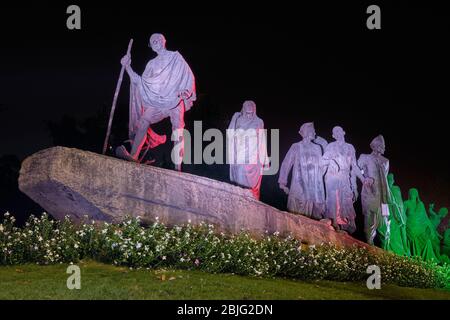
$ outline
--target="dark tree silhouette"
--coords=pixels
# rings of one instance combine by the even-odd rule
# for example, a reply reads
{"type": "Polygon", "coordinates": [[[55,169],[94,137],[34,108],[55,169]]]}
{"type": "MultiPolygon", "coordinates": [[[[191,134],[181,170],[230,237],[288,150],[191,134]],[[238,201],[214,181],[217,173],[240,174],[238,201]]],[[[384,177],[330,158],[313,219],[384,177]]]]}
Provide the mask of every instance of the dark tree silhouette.
{"type": "MultiPolygon", "coordinates": [[[[106,132],[107,124],[109,117],[109,108],[105,106],[101,108],[92,116],[80,119],[73,116],[66,115],[59,121],[51,121],[47,122],[47,126],[52,142],[54,146],[62,146],[71,147],[94,152],[101,152],[106,132]]],[[[109,140],[110,146],[117,144],[126,137],[126,126],[128,119],[123,119],[127,117],[124,111],[128,111],[124,105],[117,108],[112,127],[112,133],[109,140]]],[[[112,152],[110,147],[109,152],[112,152]]]]}
{"type": "Polygon", "coordinates": [[[18,185],[18,180],[21,162],[16,155],[5,155],[0,157],[0,220],[3,220],[3,214],[8,211],[16,217],[18,225],[23,225],[31,214],[38,216],[43,212],[42,208],[19,190],[18,185]]]}

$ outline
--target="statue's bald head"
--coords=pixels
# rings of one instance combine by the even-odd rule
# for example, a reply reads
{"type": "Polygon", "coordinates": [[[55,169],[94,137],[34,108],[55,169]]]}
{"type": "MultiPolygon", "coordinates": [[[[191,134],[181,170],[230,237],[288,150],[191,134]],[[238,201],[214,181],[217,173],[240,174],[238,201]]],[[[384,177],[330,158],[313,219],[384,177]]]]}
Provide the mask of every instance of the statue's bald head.
{"type": "Polygon", "coordinates": [[[410,188],[409,191],[409,199],[412,200],[416,200],[418,198],[419,194],[417,189],[415,188],[410,188]]]}
{"type": "Polygon", "coordinates": [[[166,41],[165,36],[159,33],[155,33],[153,34],[152,34],[149,41],[149,45],[152,49],[154,51],[157,53],[158,53],[166,47],[166,41]]]}
{"type": "Polygon", "coordinates": [[[332,130],[332,134],[333,138],[337,140],[338,141],[343,141],[345,136],[345,132],[342,127],[338,126],[335,126],[332,130]]]}
{"type": "Polygon", "coordinates": [[[256,114],[256,104],[255,102],[251,100],[248,100],[243,103],[242,112],[242,113],[245,117],[250,118],[254,117],[256,114]]]}

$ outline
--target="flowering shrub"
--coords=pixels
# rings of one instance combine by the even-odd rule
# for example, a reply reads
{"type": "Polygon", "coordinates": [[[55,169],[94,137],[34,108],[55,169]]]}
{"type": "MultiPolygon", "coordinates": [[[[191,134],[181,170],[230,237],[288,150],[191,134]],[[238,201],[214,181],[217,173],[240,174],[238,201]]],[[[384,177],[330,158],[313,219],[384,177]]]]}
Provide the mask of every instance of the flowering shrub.
{"type": "Polygon", "coordinates": [[[383,283],[395,283],[402,286],[425,287],[448,287],[450,278],[450,266],[442,266],[412,258],[400,257],[390,253],[372,255],[366,248],[339,248],[330,244],[318,246],[308,246],[291,237],[281,238],[278,234],[268,235],[259,240],[253,239],[246,231],[234,236],[215,232],[214,226],[203,223],[198,226],[187,225],[170,228],[157,222],[146,228],[142,227],[138,218],[131,218],[118,225],[87,223],[75,226],[67,217],[63,222],[50,220],[45,213],[40,219],[32,216],[22,229],[14,226],[15,219],[6,212],[3,222],[0,226],[0,265],[9,265],[27,263],[47,264],[75,262],[86,257],[108,263],[136,268],[160,268],[197,269],[217,273],[233,273],[242,275],[287,277],[305,280],[325,279],[339,281],[365,281],[368,276],[366,272],[368,265],[378,265],[381,270],[383,283]]]}

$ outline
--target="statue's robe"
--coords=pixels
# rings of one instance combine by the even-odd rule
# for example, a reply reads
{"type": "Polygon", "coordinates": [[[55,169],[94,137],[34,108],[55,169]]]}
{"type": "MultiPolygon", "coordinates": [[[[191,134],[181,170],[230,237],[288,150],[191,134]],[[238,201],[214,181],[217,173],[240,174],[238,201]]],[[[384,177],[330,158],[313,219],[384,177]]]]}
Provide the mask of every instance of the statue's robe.
{"type": "Polygon", "coordinates": [[[450,228],[444,232],[442,247],[442,254],[447,256],[447,258],[450,258],[450,228]]]}
{"type": "Polygon", "coordinates": [[[430,227],[431,233],[431,240],[430,238],[433,248],[433,249],[437,257],[440,257],[441,253],[441,241],[443,237],[440,235],[436,228],[434,224],[430,221],[431,229],[430,227]]]}
{"type": "Polygon", "coordinates": [[[435,228],[437,230],[440,224],[443,217],[440,216],[439,213],[437,213],[432,210],[430,210],[429,213],[429,218],[431,222],[435,228]]]}
{"type": "Polygon", "coordinates": [[[401,189],[397,186],[394,185],[389,188],[390,195],[389,200],[389,225],[387,226],[384,222],[378,229],[382,242],[382,247],[387,250],[403,256],[410,256],[410,252],[407,239],[406,228],[406,221],[407,221],[401,193],[401,189]],[[388,232],[387,228],[389,226],[389,239],[385,239],[385,236],[388,232]]]}
{"type": "Polygon", "coordinates": [[[364,184],[362,189],[361,196],[362,211],[364,216],[365,224],[365,232],[368,242],[372,244],[378,229],[381,227],[385,234],[380,234],[380,239],[382,243],[382,246],[385,246],[384,242],[389,240],[389,229],[387,217],[383,217],[382,212],[382,204],[389,204],[389,194],[387,178],[389,170],[389,161],[381,155],[369,154],[362,154],[358,160],[358,167],[362,170],[365,177],[369,177],[373,179],[373,185],[364,184]]]}
{"type": "Polygon", "coordinates": [[[353,167],[356,166],[356,155],[354,147],[350,144],[346,143],[340,143],[336,141],[326,146],[323,158],[329,162],[328,168],[325,175],[326,203],[326,212],[325,216],[333,221],[343,230],[352,233],[356,230],[356,226],[355,222],[356,214],[353,204],[354,194],[355,190],[352,189],[352,176],[354,170],[360,170],[353,167]]]}
{"type": "Polygon", "coordinates": [[[231,119],[227,132],[227,141],[228,159],[230,166],[230,180],[243,187],[251,189],[252,193],[256,199],[259,199],[262,177],[264,166],[268,164],[267,150],[266,143],[266,138],[264,130],[264,122],[254,113],[249,117],[244,116],[242,112],[236,112],[231,119]]]}
{"type": "MultiPolygon", "coordinates": [[[[155,108],[158,113],[165,114],[161,118],[168,116],[176,108],[183,104],[184,110],[180,108],[180,113],[190,109],[196,99],[195,78],[189,66],[179,52],[175,51],[166,51],[164,55],[160,55],[149,61],[141,77],[133,72],[130,76],[131,80],[130,93],[129,116],[129,135],[132,140],[138,128],[139,120],[148,108],[155,108]],[[188,96],[185,100],[179,97],[180,92],[186,92],[188,96]]],[[[150,145],[153,147],[165,141],[165,137],[160,136],[149,128],[150,145]]],[[[182,126],[184,127],[184,122],[180,121],[182,126]]]]}
{"type": "Polygon", "coordinates": [[[425,207],[422,201],[413,202],[412,200],[405,201],[405,206],[407,218],[407,233],[411,254],[413,256],[418,256],[427,261],[432,260],[437,262],[439,258],[434,251],[431,239],[432,239],[433,227],[427,215],[425,207]]]}
{"type": "Polygon", "coordinates": [[[323,182],[324,168],[322,158],[322,150],[320,146],[312,142],[301,141],[292,145],[282,163],[278,183],[288,186],[288,175],[292,169],[292,176],[289,190],[287,207],[290,212],[297,213],[317,219],[323,218],[325,207],[325,194],[323,182]]]}
{"type": "Polygon", "coordinates": [[[430,209],[429,212],[429,218],[434,229],[432,235],[432,241],[433,247],[435,252],[439,254],[441,253],[441,241],[443,237],[439,232],[439,227],[443,218],[447,215],[441,215],[440,210],[437,214],[434,210],[430,209]]]}

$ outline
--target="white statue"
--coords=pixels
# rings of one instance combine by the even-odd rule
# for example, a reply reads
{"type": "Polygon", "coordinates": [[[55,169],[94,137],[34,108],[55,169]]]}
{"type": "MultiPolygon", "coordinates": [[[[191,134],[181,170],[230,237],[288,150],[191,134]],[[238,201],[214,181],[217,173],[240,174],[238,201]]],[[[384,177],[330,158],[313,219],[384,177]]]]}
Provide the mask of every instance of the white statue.
{"type": "Polygon", "coordinates": [[[281,166],[279,180],[278,180],[280,188],[284,190],[288,195],[288,202],[287,207],[290,212],[299,213],[317,219],[322,219],[325,209],[325,195],[323,179],[326,163],[322,158],[322,150],[321,146],[315,143],[316,135],[313,123],[306,123],[301,126],[299,132],[303,140],[292,145],[284,159],[281,166]],[[289,174],[292,169],[292,176],[290,188],[287,187],[289,174]]]}
{"type": "Polygon", "coordinates": [[[326,146],[324,154],[324,159],[329,161],[328,169],[325,175],[326,199],[326,217],[331,219],[335,228],[352,234],[356,229],[355,221],[356,215],[353,204],[357,200],[358,194],[356,187],[356,176],[362,181],[366,182],[356,162],[355,150],[353,146],[345,141],[345,132],[341,127],[337,126],[332,130],[334,141],[326,146]]]}
{"type": "Polygon", "coordinates": [[[151,130],[150,125],[169,117],[172,125],[173,134],[176,138],[175,142],[179,147],[180,153],[177,157],[176,169],[181,170],[181,161],[184,151],[183,131],[184,125],[184,112],[190,109],[196,99],[195,78],[189,66],[179,52],[166,50],[166,40],[162,34],[152,34],[149,45],[157,55],[154,59],[150,60],[141,76],[135,73],[131,67],[131,56],[125,55],[120,62],[125,66],[131,82],[130,91],[130,111],[129,134],[130,138],[133,142],[131,151],[129,155],[123,146],[121,151],[129,161],[136,161],[144,144],[148,143],[150,147],[154,147],[166,141],[166,137],[157,134],[151,130]]]}
{"type": "Polygon", "coordinates": [[[234,114],[227,130],[228,146],[230,169],[230,180],[243,187],[250,188],[255,198],[259,199],[263,168],[268,165],[268,161],[266,143],[266,138],[264,132],[264,122],[256,114],[256,104],[252,101],[244,101],[242,111],[234,114]]]}
{"type": "Polygon", "coordinates": [[[389,172],[389,160],[383,156],[385,149],[385,142],[383,136],[379,135],[369,144],[372,150],[372,154],[362,154],[358,160],[358,166],[363,170],[364,177],[372,179],[372,183],[364,185],[361,194],[362,209],[364,217],[364,227],[367,243],[372,245],[377,232],[377,230],[383,223],[386,230],[385,239],[381,239],[382,243],[389,239],[389,224],[388,219],[389,213],[381,209],[390,203],[387,176],[389,172]]]}

